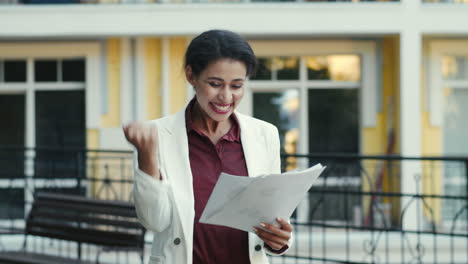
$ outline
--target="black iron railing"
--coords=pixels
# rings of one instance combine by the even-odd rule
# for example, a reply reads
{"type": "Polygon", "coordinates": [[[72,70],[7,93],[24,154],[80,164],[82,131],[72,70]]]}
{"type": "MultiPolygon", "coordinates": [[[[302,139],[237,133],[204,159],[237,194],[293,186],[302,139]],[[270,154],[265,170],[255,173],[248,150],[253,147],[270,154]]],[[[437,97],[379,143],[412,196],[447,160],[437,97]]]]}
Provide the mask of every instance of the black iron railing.
{"type": "MultiPolygon", "coordinates": [[[[294,214],[292,220],[295,230],[292,247],[284,257],[271,257],[271,263],[468,263],[468,199],[467,195],[468,157],[431,157],[369,156],[342,154],[311,154],[307,155],[283,155],[283,170],[299,169],[308,167],[319,162],[328,167],[311,189],[294,214]],[[414,168],[409,176],[404,168],[410,163],[414,168]]],[[[119,200],[131,200],[131,189],[133,181],[133,153],[126,151],[114,151],[40,148],[36,149],[10,148],[0,148],[0,237],[0,250],[18,246],[22,237],[20,233],[24,226],[24,219],[36,191],[77,193],[102,199],[119,200]]],[[[47,240],[36,239],[32,245],[38,250],[50,250],[55,247],[62,254],[73,254],[74,244],[52,244],[47,240]]],[[[138,263],[138,256],[116,255],[119,263],[138,263]]],[[[96,250],[91,247],[84,247],[84,258],[93,256],[96,250]]]]}

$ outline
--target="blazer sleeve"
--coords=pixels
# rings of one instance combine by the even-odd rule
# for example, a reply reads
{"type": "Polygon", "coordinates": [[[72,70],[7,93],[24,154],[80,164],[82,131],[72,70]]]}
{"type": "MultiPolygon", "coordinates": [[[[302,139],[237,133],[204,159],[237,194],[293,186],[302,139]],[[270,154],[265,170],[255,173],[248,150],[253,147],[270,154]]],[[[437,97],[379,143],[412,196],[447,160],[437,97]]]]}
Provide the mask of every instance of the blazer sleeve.
{"type": "Polygon", "coordinates": [[[137,154],[135,150],[134,159],[134,167],[135,177],[133,187],[133,195],[137,216],[143,226],[149,230],[157,232],[161,232],[170,226],[172,214],[172,202],[171,187],[167,179],[163,176],[161,181],[149,175],[139,169],[138,164],[137,154]]]}

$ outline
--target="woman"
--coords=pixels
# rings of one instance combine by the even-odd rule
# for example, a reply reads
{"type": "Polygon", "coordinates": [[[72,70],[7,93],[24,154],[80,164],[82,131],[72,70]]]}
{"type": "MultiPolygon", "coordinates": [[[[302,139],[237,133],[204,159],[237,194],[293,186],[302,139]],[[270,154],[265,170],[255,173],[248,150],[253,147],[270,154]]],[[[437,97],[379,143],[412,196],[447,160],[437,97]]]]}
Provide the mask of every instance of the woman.
{"type": "Polygon", "coordinates": [[[256,58],[249,44],[238,35],[230,31],[212,30],[203,33],[192,40],[185,54],[185,74],[188,81],[195,89],[195,96],[185,109],[174,115],[145,123],[135,122],[124,127],[124,132],[127,139],[136,148],[138,165],[135,170],[134,197],[137,213],[141,222],[146,228],[155,232],[150,259],[150,263],[217,263],[221,264],[234,263],[268,263],[265,253],[280,254],[287,250],[293,227],[283,219],[278,219],[279,227],[260,222],[258,227],[252,227],[252,234],[227,227],[199,223],[199,219],[221,172],[252,177],[264,174],[280,172],[279,141],[277,129],[271,124],[235,112],[244,94],[247,78],[252,75],[256,65],[256,58]],[[261,230],[260,225],[269,232],[261,230]]]}

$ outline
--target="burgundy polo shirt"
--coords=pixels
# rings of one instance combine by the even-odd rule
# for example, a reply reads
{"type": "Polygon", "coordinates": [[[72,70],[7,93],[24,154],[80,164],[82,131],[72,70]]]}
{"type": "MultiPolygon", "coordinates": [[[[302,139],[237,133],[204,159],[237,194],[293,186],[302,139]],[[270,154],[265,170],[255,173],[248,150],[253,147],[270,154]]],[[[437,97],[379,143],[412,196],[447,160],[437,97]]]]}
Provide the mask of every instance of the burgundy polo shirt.
{"type": "Polygon", "coordinates": [[[191,119],[191,111],[195,101],[193,99],[186,111],[186,123],[189,147],[189,156],[193,180],[193,186],[195,202],[195,211],[193,245],[193,263],[196,264],[239,264],[250,263],[249,257],[248,240],[248,233],[244,231],[222,226],[204,224],[199,222],[202,213],[208,201],[210,195],[222,171],[233,175],[248,176],[247,168],[240,138],[240,129],[237,118],[232,114],[231,118],[233,125],[229,131],[214,145],[209,138],[192,126],[191,119]]]}

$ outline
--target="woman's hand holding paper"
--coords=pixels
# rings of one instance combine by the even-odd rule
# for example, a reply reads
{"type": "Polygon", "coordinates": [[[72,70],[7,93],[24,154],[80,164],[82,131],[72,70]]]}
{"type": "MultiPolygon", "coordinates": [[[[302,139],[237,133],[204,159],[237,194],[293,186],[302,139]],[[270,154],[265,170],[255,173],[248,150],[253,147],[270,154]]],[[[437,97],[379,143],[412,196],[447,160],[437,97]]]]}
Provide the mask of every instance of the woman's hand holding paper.
{"type": "Polygon", "coordinates": [[[280,227],[276,227],[275,225],[264,223],[259,224],[264,228],[262,229],[255,227],[253,229],[258,236],[272,249],[276,251],[282,250],[286,245],[287,247],[290,239],[293,229],[292,225],[285,220],[277,217],[277,221],[280,225],[280,227]]]}

